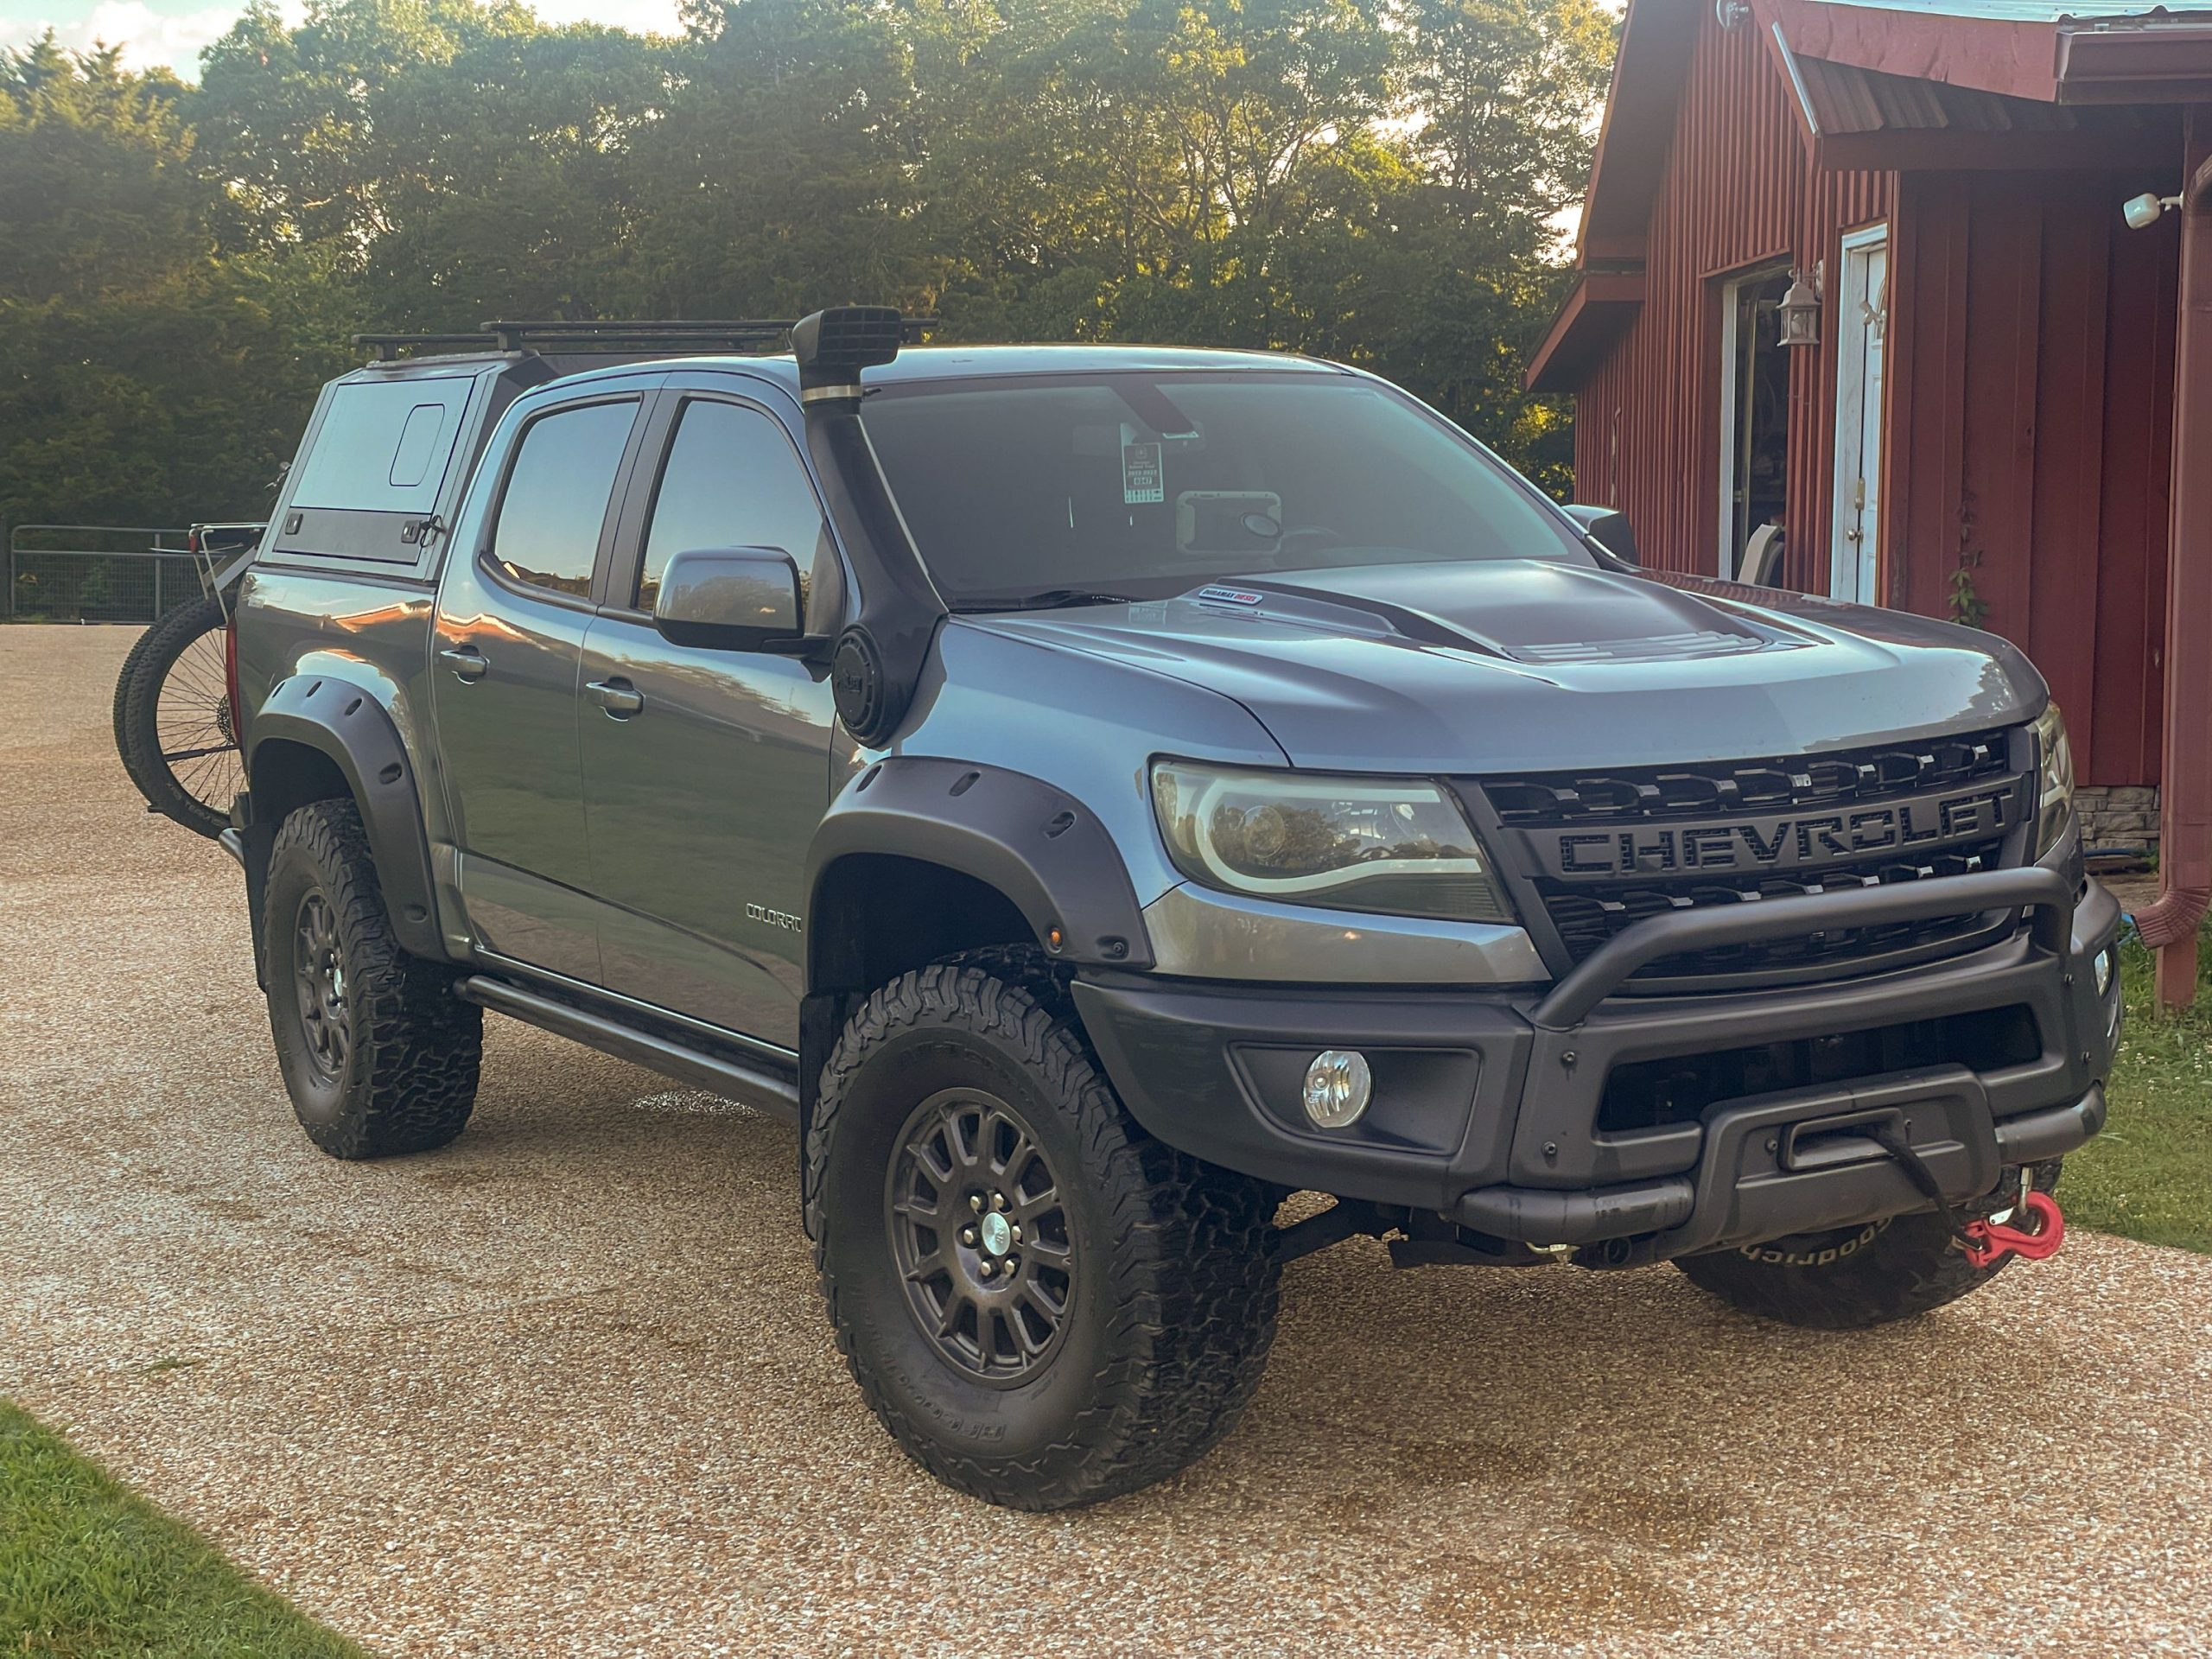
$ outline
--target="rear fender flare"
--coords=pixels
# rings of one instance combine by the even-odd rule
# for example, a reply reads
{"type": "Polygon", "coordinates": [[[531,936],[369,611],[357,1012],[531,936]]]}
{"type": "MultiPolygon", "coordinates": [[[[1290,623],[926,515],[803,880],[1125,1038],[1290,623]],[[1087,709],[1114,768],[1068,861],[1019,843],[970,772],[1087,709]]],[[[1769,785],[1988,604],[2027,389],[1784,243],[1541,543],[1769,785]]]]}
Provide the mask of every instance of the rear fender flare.
{"type": "MultiPolygon", "coordinates": [[[[432,868],[414,766],[390,713],[370,689],[332,674],[309,671],[294,675],[279,683],[252,716],[245,761],[257,820],[281,816],[283,792],[279,781],[265,773],[259,760],[266,746],[275,741],[301,746],[327,757],[343,776],[363,820],[388,914],[397,942],[410,954],[438,960],[447,956],[437,920],[432,868]]],[[[272,836],[278,824],[270,821],[257,826],[272,836]]]]}

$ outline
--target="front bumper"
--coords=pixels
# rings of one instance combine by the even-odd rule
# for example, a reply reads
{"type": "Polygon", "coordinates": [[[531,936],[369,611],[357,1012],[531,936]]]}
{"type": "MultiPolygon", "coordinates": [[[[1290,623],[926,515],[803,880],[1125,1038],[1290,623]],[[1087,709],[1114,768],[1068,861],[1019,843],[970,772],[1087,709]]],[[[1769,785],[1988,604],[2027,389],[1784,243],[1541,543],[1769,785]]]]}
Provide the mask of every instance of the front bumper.
{"type": "Polygon", "coordinates": [[[1491,1237],[1551,1246],[1639,1238],[1660,1258],[1866,1222],[1926,1206],[1899,1166],[1859,1131],[1877,1116],[1896,1118],[1955,1202],[1986,1195],[2004,1167],[2062,1156],[2098,1133],[2120,1020],[2118,974],[2099,992],[2094,965],[2118,936],[2119,906],[2071,870],[2039,867],[1788,900],[1755,915],[1703,912],[1662,916],[1626,931],[1549,989],[1497,992],[1236,987],[1103,972],[1077,981],[1076,1001],[1111,1080],[1147,1130],[1192,1155],[1286,1186],[1440,1213],[1491,1237]],[[2029,911],[2033,924],[1974,954],[1894,973],[1785,988],[1666,996],[1621,994],[1637,968],[1682,950],[1823,925],[1871,925],[1953,909],[1968,891],[1980,906],[2029,911]],[[1374,1071],[1374,1104],[1349,1130],[1319,1131],[1303,1116],[1299,1085],[1313,1055],[1328,1047],[1362,1051],[1374,1071]],[[1766,1062],[1799,1066],[1786,1086],[1670,1102],[1650,1078],[1751,1077],[1766,1062]],[[1662,1103],[1643,1122],[1617,1121],[1625,1078],[1662,1103]]]}

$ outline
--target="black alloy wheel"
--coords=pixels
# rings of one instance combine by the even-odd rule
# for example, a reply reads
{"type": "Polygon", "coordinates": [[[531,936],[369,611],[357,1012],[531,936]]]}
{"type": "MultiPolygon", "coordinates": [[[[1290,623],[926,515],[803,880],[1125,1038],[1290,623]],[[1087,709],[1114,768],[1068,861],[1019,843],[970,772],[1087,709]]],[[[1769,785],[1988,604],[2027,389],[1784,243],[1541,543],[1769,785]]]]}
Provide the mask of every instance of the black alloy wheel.
{"type": "Polygon", "coordinates": [[[296,914],[293,969],[294,985],[306,1056],[325,1081],[335,1081],[344,1074],[351,1044],[346,983],[335,916],[321,888],[310,888],[302,899],[296,914]]]}
{"type": "Polygon", "coordinates": [[[910,1309],[924,1334],[954,1367],[977,1382],[1007,1389],[1031,1379],[1056,1356],[1066,1331],[1076,1296],[1076,1252],[1057,1178],[1030,1127],[1007,1102],[977,1089],[948,1089],[930,1096],[907,1118],[887,1174],[885,1202],[891,1245],[910,1309]]]}

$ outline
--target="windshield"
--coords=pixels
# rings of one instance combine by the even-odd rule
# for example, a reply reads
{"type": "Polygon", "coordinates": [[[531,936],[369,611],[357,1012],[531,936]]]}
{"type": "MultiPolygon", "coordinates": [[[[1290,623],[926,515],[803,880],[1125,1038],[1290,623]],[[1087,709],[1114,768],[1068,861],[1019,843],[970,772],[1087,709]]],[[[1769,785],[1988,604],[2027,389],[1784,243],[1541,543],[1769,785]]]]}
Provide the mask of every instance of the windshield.
{"type": "Polygon", "coordinates": [[[868,397],[864,421],[890,485],[938,590],[954,610],[1177,594],[1208,580],[1344,567],[1532,557],[1592,563],[1569,528],[1532,490],[1447,423],[1390,389],[1351,376],[1290,372],[1103,372],[891,387],[868,397]]]}

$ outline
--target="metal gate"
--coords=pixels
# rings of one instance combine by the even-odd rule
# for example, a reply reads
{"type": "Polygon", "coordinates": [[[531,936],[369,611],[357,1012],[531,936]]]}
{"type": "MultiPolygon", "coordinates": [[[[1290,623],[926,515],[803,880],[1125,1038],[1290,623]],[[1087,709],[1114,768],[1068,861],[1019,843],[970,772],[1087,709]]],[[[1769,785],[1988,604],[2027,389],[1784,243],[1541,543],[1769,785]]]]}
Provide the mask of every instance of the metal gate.
{"type": "Polygon", "coordinates": [[[6,616],[12,620],[150,623],[168,609],[200,594],[200,560],[187,548],[187,529],[93,525],[21,524],[10,531],[6,556],[6,616]]]}

